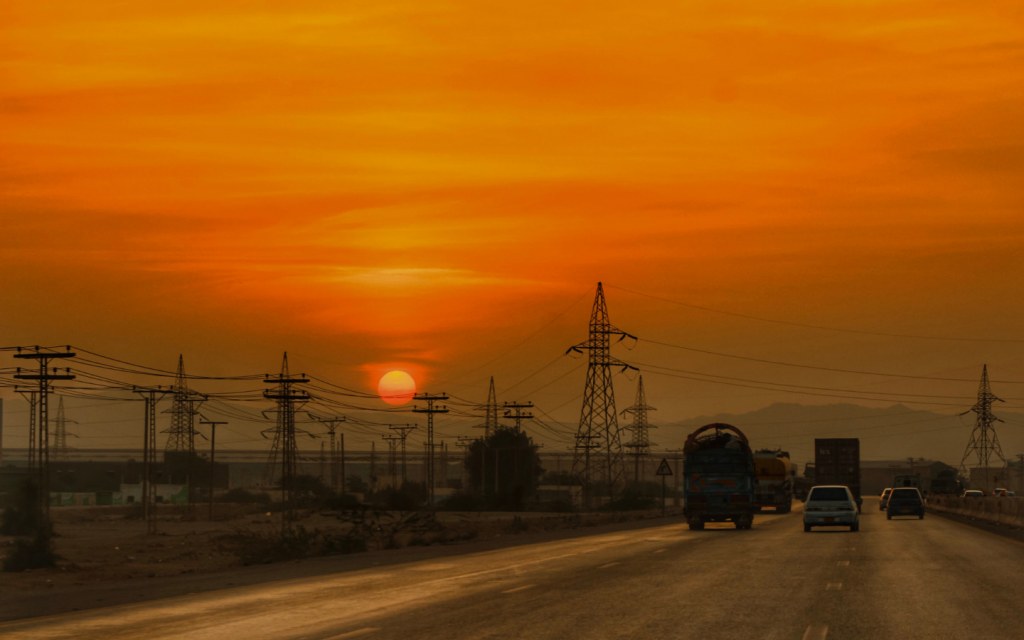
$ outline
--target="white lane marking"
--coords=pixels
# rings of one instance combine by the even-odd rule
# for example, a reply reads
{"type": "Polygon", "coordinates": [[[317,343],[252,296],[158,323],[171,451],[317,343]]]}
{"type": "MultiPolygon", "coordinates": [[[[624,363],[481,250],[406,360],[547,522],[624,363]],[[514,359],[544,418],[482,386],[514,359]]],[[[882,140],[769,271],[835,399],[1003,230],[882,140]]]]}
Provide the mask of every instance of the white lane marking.
{"type": "Polygon", "coordinates": [[[837,591],[842,589],[842,582],[831,582],[826,584],[826,591],[837,591]]]}
{"type": "Polygon", "coordinates": [[[613,567],[620,564],[619,562],[611,562],[606,564],[598,567],[600,569],[604,569],[608,568],[613,567]]]}
{"type": "Polygon", "coordinates": [[[828,625],[809,625],[802,637],[802,640],[825,640],[828,633],[828,625]]]}
{"type": "Polygon", "coordinates": [[[505,590],[500,593],[504,594],[510,594],[526,590],[534,587],[536,585],[530,584],[524,585],[517,587],[505,590]]]}
{"type": "Polygon", "coordinates": [[[653,554],[654,553],[656,554],[665,552],[668,549],[663,548],[659,548],[659,549],[654,550],[653,554]]]}
{"type": "Polygon", "coordinates": [[[326,638],[325,640],[344,640],[349,638],[353,638],[369,634],[380,630],[380,627],[366,627],[326,638]]]}
{"type": "Polygon", "coordinates": [[[837,561],[837,566],[844,567],[848,566],[850,565],[850,561],[848,560],[837,561]]]}

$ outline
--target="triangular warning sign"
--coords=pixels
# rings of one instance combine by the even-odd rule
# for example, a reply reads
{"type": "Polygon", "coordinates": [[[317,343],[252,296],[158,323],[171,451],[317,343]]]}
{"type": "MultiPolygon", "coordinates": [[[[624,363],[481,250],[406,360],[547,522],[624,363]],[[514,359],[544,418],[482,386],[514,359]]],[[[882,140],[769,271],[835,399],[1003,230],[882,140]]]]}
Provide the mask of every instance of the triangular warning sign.
{"type": "Polygon", "coordinates": [[[661,476],[669,476],[673,475],[673,473],[668,462],[666,458],[663,458],[656,472],[656,475],[661,476]]]}

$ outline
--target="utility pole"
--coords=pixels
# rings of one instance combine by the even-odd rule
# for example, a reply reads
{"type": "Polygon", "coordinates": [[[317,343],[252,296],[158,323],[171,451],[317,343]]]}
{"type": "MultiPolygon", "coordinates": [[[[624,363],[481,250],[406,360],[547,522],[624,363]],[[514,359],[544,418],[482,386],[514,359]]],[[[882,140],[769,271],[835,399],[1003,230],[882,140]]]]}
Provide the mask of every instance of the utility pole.
{"type": "Polygon", "coordinates": [[[602,486],[609,499],[613,497],[622,475],[622,448],[617,416],[612,378],[612,367],[619,368],[623,371],[636,368],[610,356],[611,338],[617,337],[616,342],[635,337],[611,325],[602,285],[599,281],[590,319],[588,340],[567,349],[566,353],[588,353],[588,368],[580,419],[576,439],[573,474],[581,480],[585,507],[592,506],[593,490],[595,485],[602,486]],[[593,461],[592,451],[603,450],[603,458],[597,460],[597,474],[592,468],[593,461]]]}
{"type": "Polygon", "coordinates": [[[15,391],[23,396],[29,404],[28,444],[27,463],[28,470],[30,477],[35,467],[36,449],[35,437],[36,427],[37,394],[35,390],[26,390],[19,387],[15,387],[15,391]]]}
{"type": "Polygon", "coordinates": [[[996,422],[1004,422],[992,413],[992,405],[995,401],[1004,402],[994,394],[990,388],[987,370],[987,365],[983,365],[982,377],[979,385],[977,401],[973,407],[960,416],[973,411],[976,415],[976,424],[962,458],[959,471],[969,480],[970,476],[966,466],[967,460],[972,454],[976,454],[979,467],[983,468],[985,489],[989,493],[994,486],[993,480],[989,475],[990,460],[995,457],[1002,461],[1002,467],[1006,467],[1006,460],[1004,456],[995,431],[992,425],[996,422]]]}
{"type": "Polygon", "coordinates": [[[264,398],[277,401],[278,430],[282,448],[282,462],[281,485],[283,505],[282,518],[282,531],[287,532],[295,518],[294,491],[294,481],[296,470],[295,404],[309,401],[309,395],[306,391],[294,388],[294,385],[306,383],[310,381],[305,375],[293,376],[289,374],[287,352],[283,357],[281,372],[277,375],[265,374],[264,384],[276,385],[274,389],[264,389],[264,398]]]}
{"type": "Polygon", "coordinates": [[[623,410],[622,415],[632,414],[633,418],[632,426],[626,427],[631,431],[633,436],[631,441],[625,445],[630,450],[634,460],[634,482],[638,484],[640,476],[641,462],[649,453],[651,444],[649,437],[649,429],[657,428],[647,423],[647,413],[656,409],[651,406],[647,405],[646,401],[642,376],[639,375],[636,399],[634,405],[623,410]]]}
{"type": "Polygon", "coordinates": [[[171,391],[158,388],[145,388],[133,387],[133,391],[143,397],[145,403],[144,418],[142,493],[143,513],[147,528],[147,534],[156,534],[155,512],[156,502],[155,489],[153,485],[153,468],[156,463],[156,406],[158,399],[171,391]]]}
{"type": "Polygon", "coordinates": [[[435,402],[448,400],[448,396],[444,393],[435,395],[425,394],[414,394],[414,400],[427,402],[426,408],[413,407],[412,411],[416,413],[425,413],[427,417],[427,430],[426,451],[427,455],[426,466],[426,479],[428,498],[428,503],[432,508],[434,504],[435,492],[434,459],[434,428],[433,415],[439,413],[448,413],[447,406],[435,406],[435,402]]]}
{"type": "Polygon", "coordinates": [[[407,481],[407,469],[406,446],[406,440],[409,432],[418,428],[414,425],[388,425],[388,428],[398,432],[400,448],[400,462],[401,484],[404,487],[407,481]]]}
{"type": "Polygon", "coordinates": [[[340,416],[329,418],[318,418],[314,416],[314,418],[326,426],[329,436],[329,466],[330,486],[333,491],[338,491],[342,484],[339,480],[340,467],[339,458],[339,450],[336,436],[339,424],[346,422],[345,416],[340,416]]]}
{"type": "Polygon", "coordinates": [[[506,402],[503,404],[504,410],[502,415],[506,418],[512,418],[516,432],[522,432],[522,421],[533,419],[533,414],[528,412],[523,412],[522,409],[532,409],[534,405],[532,402],[521,403],[517,402],[506,402]]]}
{"type": "Polygon", "coordinates": [[[214,486],[215,464],[215,435],[217,426],[228,424],[226,421],[213,421],[200,419],[200,424],[211,426],[211,431],[210,444],[211,442],[209,473],[208,485],[209,491],[209,508],[208,519],[213,522],[214,502],[214,486]]]}
{"type": "Polygon", "coordinates": [[[387,470],[388,479],[392,489],[396,488],[398,473],[397,450],[401,437],[390,433],[381,434],[382,439],[386,441],[388,445],[387,470]]]}
{"type": "Polygon", "coordinates": [[[36,374],[23,373],[19,366],[16,371],[15,379],[38,381],[39,402],[38,407],[39,413],[38,448],[38,471],[39,499],[44,512],[49,515],[50,500],[49,491],[49,479],[50,473],[49,460],[48,403],[51,382],[76,379],[67,367],[62,374],[56,366],[51,371],[49,364],[51,360],[71,358],[77,355],[67,347],[63,353],[37,347],[24,351],[21,346],[13,356],[17,359],[37,360],[39,368],[36,374]]]}

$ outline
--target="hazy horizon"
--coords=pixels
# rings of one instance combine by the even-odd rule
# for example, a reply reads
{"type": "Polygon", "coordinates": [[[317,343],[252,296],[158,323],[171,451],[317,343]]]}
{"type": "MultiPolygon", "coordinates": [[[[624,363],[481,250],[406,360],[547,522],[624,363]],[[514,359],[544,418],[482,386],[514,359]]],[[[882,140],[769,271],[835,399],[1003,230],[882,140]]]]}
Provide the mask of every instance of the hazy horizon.
{"type": "MultiPolygon", "coordinates": [[[[174,372],[181,354],[194,390],[219,396],[203,409],[211,419],[227,420],[225,442],[262,442],[263,374],[276,374],[287,351],[292,371],[314,374],[330,390],[311,411],[361,419],[351,430],[355,442],[378,442],[388,423],[411,423],[417,416],[379,401],[376,381],[390,369],[408,370],[421,392],[451,394],[453,414],[437,418],[441,437],[474,436],[492,375],[499,402],[531,402],[546,447],[571,447],[582,400],[586,362],[564,352],[585,339],[597,282],[603,282],[612,324],[638,338],[613,345],[612,355],[640,369],[654,424],[757,411],[777,403],[899,405],[953,417],[973,406],[983,365],[987,365],[1000,416],[1024,413],[1024,196],[1019,177],[1024,166],[1024,19],[1016,2],[985,0],[964,5],[923,0],[759,3],[755,2],[521,3],[488,7],[468,2],[294,2],[287,5],[35,2],[13,0],[0,7],[0,267],[0,347],[70,344],[93,353],[65,363],[81,374],[66,402],[81,447],[128,441],[143,408],[110,386],[171,382],[135,373],[136,366],[174,372]]],[[[5,443],[23,426],[11,351],[0,351],[0,395],[6,405],[5,443]]],[[[893,418],[900,448],[931,447],[934,433],[901,425],[893,418]]],[[[614,378],[618,412],[634,403],[635,377],[614,378]]],[[[1017,419],[997,427],[1006,448],[1024,424],[1017,419]]]]}

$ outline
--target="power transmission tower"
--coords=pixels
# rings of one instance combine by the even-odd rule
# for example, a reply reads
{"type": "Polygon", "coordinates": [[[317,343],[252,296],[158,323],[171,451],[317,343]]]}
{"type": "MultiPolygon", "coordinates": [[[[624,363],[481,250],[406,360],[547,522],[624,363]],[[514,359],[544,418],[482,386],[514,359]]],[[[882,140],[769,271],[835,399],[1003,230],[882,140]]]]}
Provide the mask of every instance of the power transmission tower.
{"type": "Polygon", "coordinates": [[[484,406],[485,418],[484,423],[475,427],[484,429],[483,441],[481,448],[481,478],[486,478],[487,469],[487,457],[485,453],[486,446],[484,444],[499,427],[498,418],[498,407],[495,390],[494,379],[492,375],[490,378],[487,402],[484,406]]]}
{"type": "Polygon", "coordinates": [[[960,464],[960,473],[969,479],[969,474],[966,466],[968,458],[975,454],[978,466],[984,469],[984,480],[986,489],[991,489],[989,471],[990,463],[993,456],[997,457],[1005,468],[1006,462],[994,428],[993,423],[1003,421],[995,416],[991,411],[993,402],[1003,400],[994,395],[990,388],[986,365],[984,365],[978,391],[978,399],[973,407],[960,416],[973,411],[976,415],[976,423],[971,435],[960,464]]]}
{"type": "Polygon", "coordinates": [[[289,374],[287,352],[283,357],[281,372],[277,375],[266,374],[264,383],[276,386],[272,389],[265,389],[263,393],[264,397],[277,402],[278,436],[276,440],[281,443],[281,485],[283,505],[282,526],[283,531],[287,531],[295,518],[294,491],[294,481],[296,473],[296,448],[295,407],[296,403],[304,403],[310,399],[306,391],[294,388],[294,385],[306,383],[310,381],[305,375],[293,376],[289,374]]]}
{"type": "Polygon", "coordinates": [[[522,432],[522,420],[533,420],[533,414],[528,412],[523,412],[523,409],[530,409],[534,406],[532,402],[521,403],[515,402],[507,402],[503,403],[503,417],[512,419],[514,424],[514,429],[518,432],[522,432]]]}
{"type": "Polygon", "coordinates": [[[448,412],[447,407],[443,405],[439,407],[435,406],[435,402],[449,400],[445,393],[434,395],[424,393],[414,395],[415,400],[427,402],[426,408],[413,407],[413,412],[427,414],[426,458],[426,480],[428,499],[428,504],[434,506],[435,490],[434,455],[435,449],[433,419],[434,414],[448,412]]]}
{"type": "Polygon", "coordinates": [[[485,421],[482,426],[484,430],[484,439],[488,438],[494,430],[498,428],[498,409],[493,376],[491,376],[489,385],[488,398],[485,407],[485,421]]]}
{"type": "Polygon", "coordinates": [[[49,515],[49,484],[50,476],[49,459],[48,401],[51,382],[76,379],[66,367],[63,374],[55,367],[51,369],[49,365],[51,360],[70,358],[77,356],[68,346],[64,352],[58,352],[36,346],[30,351],[23,352],[19,346],[14,358],[34,360],[38,362],[39,372],[34,374],[22,373],[19,366],[13,378],[38,381],[38,445],[36,450],[38,455],[38,478],[40,503],[45,513],[49,515]]]}
{"type": "Polygon", "coordinates": [[[184,368],[183,356],[179,354],[179,361],[175,381],[171,388],[173,395],[171,411],[171,426],[164,433],[169,433],[165,448],[168,451],[187,451],[191,457],[195,450],[194,427],[195,410],[193,392],[188,389],[184,368]]]}
{"type": "Polygon", "coordinates": [[[620,431],[618,426],[612,378],[612,368],[637,369],[609,355],[612,338],[617,337],[616,342],[635,337],[611,325],[602,285],[599,281],[590,319],[588,340],[569,348],[566,353],[588,353],[587,375],[580,420],[576,437],[573,473],[581,481],[585,506],[590,508],[595,487],[601,487],[610,499],[621,482],[623,471],[623,458],[620,431]],[[603,456],[593,456],[592,452],[603,450],[603,456]]]}
{"type": "Polygon", "coordinates": [[[642,459],[648,455],[652,444],[649,439],[649,429],[656,428],[647,422],[647,412],[656,410],[653,406],[647,406],[642,376],[639,375],[636,398],[634,405],[623,410],[622,415],[632,414],[633,422],[627,429],[632,432],[632,440],[625,445],[630,451],[634,459],[634,482],[639,482],[642,459]]]}
{"type": "Polygon", "coordinates": [[[166,451],[184,452],[188,455],[185,460],[185,479],[187,504],[190,515],[194,511],[193,496],[193,467],[195,456],[195,419],[198,414],[198,408],[206,397],[189,389],[184,369],[183,357],[180,353],[175,381],[171,388],[173,395],[171,410],[171,426],[163,432],[168,434],[168,439],[165,447],[166,451]]]}
{"type": "Polygon", "coordinates": [[[68,420],[65,416],[63,397],[60,397],[59,400],[55,431],[55,443],[56,449],[54,457],[58,460],[63,461],[67,461],[69,457],[69,450],[67,444],[67,438],[69,435],[73,437],[78,437],[76,434],[68,432],[66,426],[68,422],[77,424],[77,421],[72,420],[68,420]]]}

